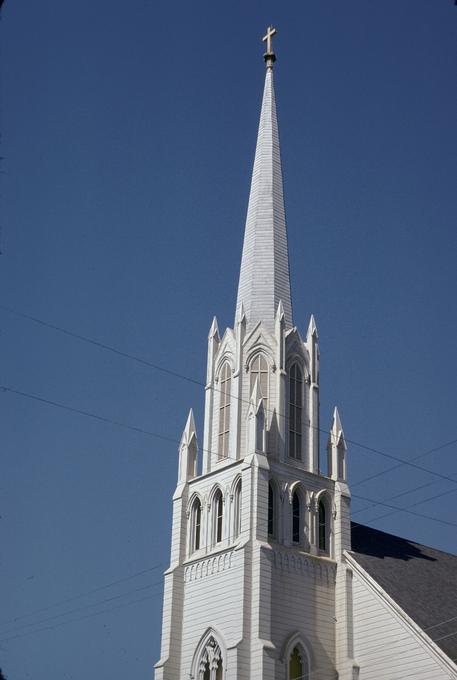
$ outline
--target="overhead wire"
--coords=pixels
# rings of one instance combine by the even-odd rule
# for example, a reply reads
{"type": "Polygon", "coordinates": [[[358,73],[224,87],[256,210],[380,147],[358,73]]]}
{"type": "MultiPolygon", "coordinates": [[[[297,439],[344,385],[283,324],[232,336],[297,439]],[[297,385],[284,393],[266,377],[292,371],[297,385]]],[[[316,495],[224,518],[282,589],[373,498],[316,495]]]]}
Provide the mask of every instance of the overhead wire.
{"type": "MultiPolygon", "coordinates": [[[[117,594],[93,603],[89,603],[64,612],[47,617],[38,622],[32,622],[20,625],[8,630],[0,632],[0,635],[7,635],[24,629],[33,627],[39,624],[46,623],[52,620],[55,620],[84,610],[96,606],[104,604],[117,600],[135,593],[141,592],[158,585],[162,585],[163,579],[159,580],[131,590],[125,593],[117,594]]],[[[0,639],[0,642],[5,641],[5,639],[0,639]]]]}
{"type": "MultiPolygon", "coordinates": [[[[79,333],[74,332],[29,314],[17,310],[0,302],[0,309],[55,331],[136,362],[153,369],[204,388],[208,386],[202,381],[172,370],[133,354],[119,349],[79,333]]],[[[407,465],[438,478],[445,479],[449,478],[433,470],[428,469],[414,463],[414,461],[431,453],[440,450],[457,443],[457,438],[424,452],[409,460],[404,459],[376,448],[366,445],[346,437],[346,442],[370,452],[395,461],[401,465],[407,465]]],[[[305,427],[316,430],[323,434],[332,435],[331,431],[304,422],[305,427]]],[[[266,412],[271,414],[275,413],[279,417],[289,421],[288,415],[266,408],[266,412]]],[[[369,478],[355,482],[353,486],[357,485],[388,472],[388,470],[377,473],[369,478]]],[[[249,405],[250,401],[242,397],[233,395],[234,399],[249,405]]],[[[211,389],[215,392],[222,392],[222,390],[212,385],[211,389]]],[[[450,480],[457,485],[457,480],[450,480]]],[[[392,469],[397,469],[394,465],[392,469]]]]}
{"type": "Polygon", "coordinates": [[[135,573],[84,592],[61,600],[10,619],[1,622],[0,626],[15,624],[16,622],[49,610],[91,595],[119,584],[129,581],[156,570],[165,565],[162,561],[148,568],[135,573]]]}
{"type": "MultiPolygon", "coordinates": [[[[67,330],[34,317],[17,312],[1,304],[1,308],[47,327],[121,356],[130,359],[154,369],[197,385],[205,387],[204,383],[179,373],[163,367],[126,352],[117,349],[105,344],[67,330]]],[[[179,443],[176,438],[168,437],[146,429],[124,423],[118,420],[111,419],[89,411],[75,408],[65,404],[6,386],[2,385],[0,389],[62,409],[87,417],[93,418],[100,421],[173,443],[179,443]]],[[[448,476],[439,474],[432,470],[414,464],[415,461],[433,452],[438,451],[457,442],[457,438],[420,454],[409,460],[405,460],[370,446],[365,445],[354,440],[346,439],[347,442],[371,452],[398,461],[398,465],[377,473],[355,483],[350,486],[356,486],[362,483],[378,477],[404,465],[408,465],[417,469],[445,480],[457,483],[457,481],[448,476]]],[[[373,518],[372,522],[398,512],[406,512],[422,518],[440,522],[447,525],[456,526],[456,524],[420,513],[412,513],[409,508],[454,491],[450,490],[415,503],[405,508],[390,505],[382,501],[373,501],[362,496],[353,495],[355,497],[372,502],[376,506],[380,505],[392,508],[393,512],[387,513],[378,518],[373,518]]],[[[427,484],[412,490],[407,490],[395,496],[396,498],[429,485],[427,484]]],[[[77,610],[70,611],[50,618],[59,618],[77,610]]],[[[330,431],[319,428],[313,428],[328,435],[330,431]]],[[[114,600],[126,595],[126,594],[114,596],[114,600]]],[[[240,401],[249,402],[241,397],[237,397],[240,401]]],[[[283,414],[277,413],[279,417],[288,418],[283,414]]],[[[79,598],[76,596],[67,600],[67,601],[79,598]]],[[[98,604],[86,605],[87,608],[98,604]]],[[[214,387],[214,391],[221,391],[214,387]]],[[[32,626],[37,624],[26,624],[32,626]]]]}
{"type": "MultiPolygon", "coordinates": [[[[454,488],[429,497],[415,502],[409,505],[401,507],[401,510],[406,513],[410,512],[410,508],[416,507],[423,504],[428,502],[445,496],[457,492],[457,488],[454,488]]],[[[372,523],[396,514],[397,514],[397,509],[374,518],[370,518],[368,521],[372,523]]],[[[381,502],[378,502],[377,505],[386,505],[381,502]]],[[[444,520],[439,520],[448,524],[450,524],[444,520]]],[[[427,518],[430,519],[430,516],[426,515],[427,518]]]]}
{"type": "MultiPolygon", "coordinates": [[[[380,505],[392,509],[396,511],[404,512],[423,519],[431,519],[431,517],[427,515],[422,513],[418,513],[408,509],[393,505],[380,501],[376,501],[377,505],[380,505]]],[[[443,524],[450,526],[457,526],[457,523],[448,521],[443,519],[433,518],[437,521],[443,524]]],[[[353,497],[363,500],[371,502],[371,499],[360,495],[352,494],[353,497]]]]}
{"type": "MultiPolygon", "coordinates": [[[[121,421],[111,419],[101,416],[90,411],[75,408],[56,401],[45,398],[4,385],[0,385],[0,391],[8,392],[43,403],[47,405],[71,412],[100,421],[117,426],[166,441],[180,444],[179,440],[159,434],[149,430],[129,425],[121,421]]],[[[373,501],[371,499],[353,494],[357,498],[395,509],[403,512],[402,508],[395,506],[390,506],[380,501],[373,501]]],[[[409,513],[438,522],[455,526],[457,525],[441,519],[415,513],[409,513]]],[[[449,477],[444,478],[457,484],[457,480],[449,477]]],[[[216,455],[211,451],[206,451],[211,454],[216,455]]]]}
{"type": "Polygon", "coordinates": [[[0,639],[0,643],[8,642],[20,638],[48,630],[54,630],[66,625],[80,621],[91,619],[97,616],[130,606],[134,604],[140,603],[152,598],[157,597],[158,593],[154,593],[154,594],[143,597],[136,600],[103,610],[102,611],[80,617],[67,621],[57,623],[53,625],[30,631],[9,637],[0,639]]]}
{"type": "MultiPolygon", "coordinates": [[[[397,499],[406,495],[409,495],[423,489],[431,486],[439,482],[435,481],[428,482],[412,488],[408,488],[400,492],[381,500],[385,501],[385,502],[397,499]]],[[[376,501],[366,506],[355,511],[351,511],[351,515],[359,514],[363,512],[376,506],[376,501]]],[[[457,473],[452,473],[454,474],[450,476],[455,476],[457,473]]],[[[453,491],[457,491],[457,488],[452,490],[453,491]]],[[[351,485],[351,491],[352,489],[352,483],[351,485]]]]}
{"type": "Polygon", "coordinates": [[[450,618],[428,627],[427,627],[422,630],[427,631],[445,624],[455,620],[457,619],[457,616],[454,616],[450,618]]]}
{"type": "MultiPolygon", "coordinates": [[[[351,484],[351,489],[359,485],[367,482],[377,478],[383,475],[393,471],[401,467],[405,464],[407,464],[407,461],[403,462],[399,464],[378,472],[355,482],[351,484]]],[[[433,453],[437,452],[452,445],[457,443],[457,439],[453,439],[438,446],[421,453],[409,459],[408,459],[411,463],[433,453]]]]}
{"type": "Polygon", "coordinates": [[[434,639],[432,638],[435,643],[456,635],[457,635],[457,630],[454,631],[450,633],[434,639]]]}
{"type": "MultiPolygon", "coordinates": [[[[27,628],[34,628],[30,631],[26,634],[38,632],[43,629],[35,629],[36,626],[39,626],[50,621],[62,618],[80,611],[107,603],[130,595],[137,592],[163,584],[163,579],[159,580],[141,587],[78,607],[74,609],[65,611],[39,620],[17,626],[11,629],[0,631],[0,636],[8,635],[19,632],[27,628]]],[[[53,608],[90,595],[113,586],[133,579],[157,569],[162,566],[166,566],[162,563],[158,563],[154,566],[123,578],[111,582],[77,595],[51,604],[18,617],[9,620],[13,625],[20,620],[49,610],[53,608]]],[[[219,555],[236,546],[236,542],[231,545],[225,546],[218,552],[210,552],[195,559],[195,561],[218,559],[219,555]]],[[[233,540],[238,541],[243,534],[251,533],[255,527],[249,526],[248,528],[237,533],[233,540]]],[[[257,528],[261,526],[265,528],[269,522],[265,520],[256,524],[257,528]]],[[[0,643],[23,635],[12,637],[0,637],[0,643]]],[[[431,627],[436,627],[450,621],[446,620],[431,627]]],[[[54,629],[55,625],[44,629],[54,629]]],[[[242,566],[234,569],[243,570],[242,566]]],[[[3,626],[8,622],[3,622],[3,626]]],[[[192,562],[187,565],[191,566],[192,562]]]]}
{"type": "Polygon", "coordinates": [[[29,399],[49,405],[60,409],[90,418],[125,429],[129,430],[175,444],[180,442],[176,438],[168,437],[152,431],[132,425],[127,424],[121,421],[103,416],[87,410],[79,409],[57,401],[38,396],[29,392],[21,391],[9,386],[0,384],[0,391],[7,392],[29,399]]]}
{"type": "MultiPolygon", "coordinates": [[[[33,624],[41,627],[19,634],[4,638],[0,638],[0,643],[6,642],[38,633],[49,630],[54,630],[73,623],[94,618],[101,615],[152,599],[160,595],[161,593],[156,593],[113,607],[80,617],[75,618],[65,621],[61,621],[49,626],[42,626],[46,619],[33,624]]],[[[428,631],[446,624],[457,619],[456,616],[441,621],[428,627],[423,628],[424,632],[428,631]]],[[[436,643],[453,636],[457,634],[457,630],[434,639],[430,636],[432,641],[436,643]]],[[[392,644],[396,645],[405,642],[407,638],[396,639],[392,644]]],[[[92,604],[92,606],[99,606],[109,600],[103,600],[92,604]]],[[[62,616],[69,615],[77,610],[72,610],[69,612],[63,613],[62,616]]],[[[137,592],[134,590],[122,595],[124,596],[137,592]]],[[[214,555],[209,554],[205,557],[210,560],[214,555]]],[[[245,568],[241,566],[236,569],[242,570],[245,568]]],[[[160,585],[163,580],[155,582],[160,585]]],[[[261,559],[257,555],[257,560],[261,559]]],[[[380,644],[379,648],[384,647],[380,644]]],[[[316,668],[314,671],[321,670],[316,668]]],[[[254,567],[256,562],[253,562],[254,567]]]]}

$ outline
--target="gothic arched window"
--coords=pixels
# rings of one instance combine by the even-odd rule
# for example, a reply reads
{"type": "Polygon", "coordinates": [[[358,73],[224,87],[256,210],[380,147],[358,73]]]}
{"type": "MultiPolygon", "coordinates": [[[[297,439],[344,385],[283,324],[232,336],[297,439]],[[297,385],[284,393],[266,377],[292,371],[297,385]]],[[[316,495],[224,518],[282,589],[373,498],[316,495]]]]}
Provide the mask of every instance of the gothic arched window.
{"type": "Polygon", "coordinates": [[[339,479],[345,479],[345,451],[344,442],[340,441],[337,447],[337,475],[339,479]]]}
{"type": "Polygon", "coordinates": [[[299,494],[295,491],[292,498],[292,539],[295,544],[300,542],[301,506],[299,494]]]}
{"type": "Polygon", "coordinates": [[[196,498],[192,506],[191,517],[191,552],[199,550],[201,543],[201,523],[202,509],[200,500],[196,498]]]}
{"type": "Polygon", "coordinates": [[[235,495],[234,500],[235,502],[233,512],[233,534],[234,538],[238,538],[241,533],[241,479],[239,479],[235,488],[235,495]]]}
{"type": "Polygon", "coordinates": [[[288,680],[309,680],[310,676],[309,669],[309,661],[306,653],[300,644],[296,644],[293,648],[290,654],[288,664],[288,680]]]}
{"type": "Polygon", "coordinates": [[[289,456],[298,460],[302,460],[302,419],[303,397],[303,375],[301,370],[297,363],[294,363],[289,370],[289,456]]]}
{"type": "Polygon", "coordinates": [[[219,429],[218,452],[219,459],[227,458],[229,451],[230,414],[231,375],[231,371],[229,363],[225,362],[220,374],[220,391],[219,414],[219,429]]]}
{"type": "Polygon", "coordinates": [[[298,647],[294,647],[291,655],[289,661],[289,676],[290,680],[302,680],[303,672],[303,666],[301,656],[298,647]]]}
{"type": "Polygon", "coordinates": [[[251,363],[250,368],[250,396],[252,393],[255,385],[256,379],[258,379],[262,396],[263,397],[265,414],[267,413],[268,399],[268,372],[269,374],[268,364],[263,354],[258,354],[251,363]]]}
{"type": "Polygon", "coordinates": [[[326,552],[328,552],[329,547],[328,530],[328,523],[327,514],[328,516],[326,505],[323,499],[320,499],[318,506],[318,540],[319,550],[326,552]]]}
{"type": "Polygon", "coordinates": [[[219,488],[214,495],[213,506],[213,543],[216,544],[221,542],[223,537],[223,498],[222,493],[219,488]]]}
{"type": "Polygon", "coordinates": [[[268,535],[273,538],[275,534],[275,492],[273,487],[271,483],[269,483],[268,490],[268,535]]]}
{"type": "Polygon", "coordinates": [[[223,666],[224,666],[221,648],[213,636],[210,636],[208,640],[204,645],[197,667],[197,676],[198,680],[223,680],[223,666]]]}

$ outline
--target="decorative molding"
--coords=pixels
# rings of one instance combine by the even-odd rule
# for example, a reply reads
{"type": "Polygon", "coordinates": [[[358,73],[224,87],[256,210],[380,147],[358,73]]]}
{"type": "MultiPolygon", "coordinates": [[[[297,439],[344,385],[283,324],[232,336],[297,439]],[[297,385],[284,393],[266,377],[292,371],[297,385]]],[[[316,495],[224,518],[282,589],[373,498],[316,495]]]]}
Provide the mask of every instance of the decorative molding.
{"type": "Polygon", "coordinates": [[[275,567],[283,571],[294,572],[306,576],[325,581],[328,585],[335,584],[336,580],[337,567],[336,564],[325,561],[301,554],[297,555],[284,551],[273,549],[273,562],[275,567]]]}
{"type": "Polygon", "coordinates": [[[210,576],[230,569],[232,566],[234,550],[227,552],[207,558],[201,560],[185,567],[184,576],[184,581],[186,583],[210,576]]]}

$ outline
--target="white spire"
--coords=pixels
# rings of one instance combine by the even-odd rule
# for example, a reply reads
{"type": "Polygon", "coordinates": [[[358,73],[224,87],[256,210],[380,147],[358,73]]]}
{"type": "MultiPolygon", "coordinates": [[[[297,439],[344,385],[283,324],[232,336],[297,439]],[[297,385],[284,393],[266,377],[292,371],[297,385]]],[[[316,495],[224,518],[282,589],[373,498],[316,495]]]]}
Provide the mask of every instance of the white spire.
{"type": "Polygon", "coordinates": [[[287,239],[283,194],[283,188],[279,140],[273,79],[272,61],[268,62],[265,84],[247,216],[237,300],[236,319],[242,302],[246,313],[247,323],[250,328],[259,321],[263,321],[267,328],[273,333],[275,314],[281,299],[284,309],[286,327],[292,327],[292,314],[287,239]]]}

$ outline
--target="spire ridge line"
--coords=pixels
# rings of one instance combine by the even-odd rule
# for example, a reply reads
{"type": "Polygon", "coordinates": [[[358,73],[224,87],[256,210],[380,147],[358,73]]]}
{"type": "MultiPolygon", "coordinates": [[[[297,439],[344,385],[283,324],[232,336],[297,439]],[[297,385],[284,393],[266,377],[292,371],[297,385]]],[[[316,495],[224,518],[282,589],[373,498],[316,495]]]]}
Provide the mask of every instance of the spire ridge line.
{"type": "MultiPolygon", "coordinates": [[[[286,327],[293,326],[288,251],[279,138],[272,67],[267,68],[262,103],[246,221],[235,318],[235,324],[243,301],[247,321],[248,331],[261,320],[269,331],[273,333],[278,303],[282,300],[286,327]]],[[[267,54],[271,56],[271,38],[273,34],[271,27],[265,38],[270,34],[270,42],[267,54]]]]}

